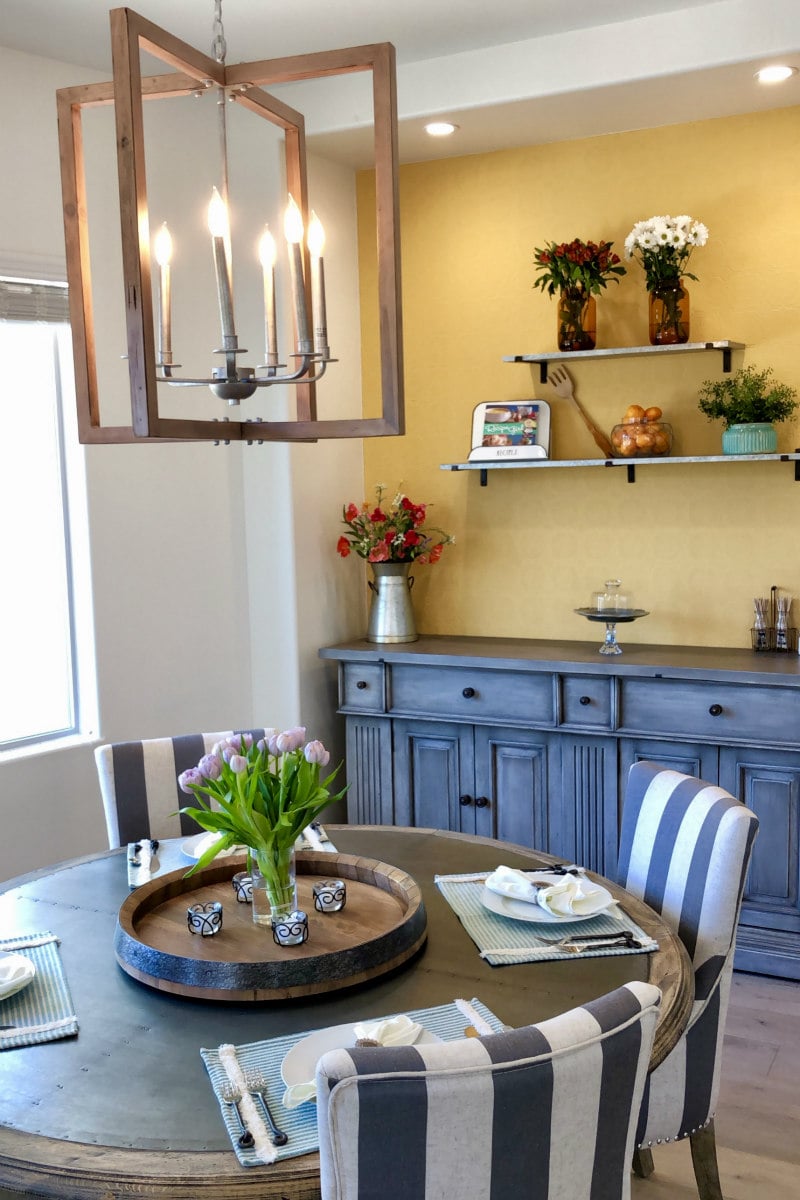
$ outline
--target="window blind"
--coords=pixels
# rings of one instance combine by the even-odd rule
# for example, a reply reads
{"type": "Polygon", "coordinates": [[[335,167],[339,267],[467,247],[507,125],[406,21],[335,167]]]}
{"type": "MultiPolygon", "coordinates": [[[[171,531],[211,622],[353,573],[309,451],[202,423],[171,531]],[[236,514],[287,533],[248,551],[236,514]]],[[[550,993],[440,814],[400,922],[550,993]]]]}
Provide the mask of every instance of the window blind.
{"type": "Polygon", "coordinates": [[[0,320],[35,322],[67,322],[69,318],[69,309],[67,289],[66,285],[0,277],[0,320]]]}

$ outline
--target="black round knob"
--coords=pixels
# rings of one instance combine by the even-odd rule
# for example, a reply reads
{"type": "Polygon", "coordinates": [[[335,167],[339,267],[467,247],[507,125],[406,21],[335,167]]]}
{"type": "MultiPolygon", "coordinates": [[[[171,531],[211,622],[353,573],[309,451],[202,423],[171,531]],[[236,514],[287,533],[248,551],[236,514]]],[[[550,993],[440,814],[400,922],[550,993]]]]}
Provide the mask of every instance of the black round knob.
{"type": "Polygon", "coordinates": [[[360,690],[365,690],[368,686],[368,682],[365,680],[357,680],[356,687],[360,690]]]}
{"type": "Polygon", "coordinates": [[[474,687],[467,686],[462,691],[462,696],[467,699],[472,698],[476,695],[474,687]]]}
{"type": "Polygon", "coordinates": [[[589,705],[591,702],[591,697],[584,695],[579,698],[579,703],[583,706],[589,705]]]}
{"type": "Polygon", "coordinates": [[[476,807],[480,808],[484,808],[488,807],[490,802],[488,798],[484,796],[476,797],[475,803],[476,807]]]}
{"type": "Polygon", "coordinates": [[[473,803],[471,795],[464,794],[459,797],[459,802],[461,806],[468,806],[473,803]]]}
{"type": "Polygon", "coordinates": [[[716,717],[723,713],[723,707],[719,704],[715,703],[710,706],[708,711],[711,716],[716,717]]]}

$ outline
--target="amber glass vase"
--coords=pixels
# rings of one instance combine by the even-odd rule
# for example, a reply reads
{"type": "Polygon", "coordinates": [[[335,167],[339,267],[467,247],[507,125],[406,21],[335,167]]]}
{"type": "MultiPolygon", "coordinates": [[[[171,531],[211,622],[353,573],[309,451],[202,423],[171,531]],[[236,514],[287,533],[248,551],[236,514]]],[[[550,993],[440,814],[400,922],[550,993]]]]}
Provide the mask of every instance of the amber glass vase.
{"type": "Polygon", "coordinates": [[[652,345],[672,345],[683,344],[689,341],[690,323],[690,303],[688,291],[680,278],[664,281],[654,290],[649,293],[649,340],[652,345]]]}
{"type": "Polygon", "coordinates": [[[558,350],[569,351],[594,350],[596,346],[596,302],[594,296],[588,295],[580,289],[561,291],[558,306],[558,350]]]}

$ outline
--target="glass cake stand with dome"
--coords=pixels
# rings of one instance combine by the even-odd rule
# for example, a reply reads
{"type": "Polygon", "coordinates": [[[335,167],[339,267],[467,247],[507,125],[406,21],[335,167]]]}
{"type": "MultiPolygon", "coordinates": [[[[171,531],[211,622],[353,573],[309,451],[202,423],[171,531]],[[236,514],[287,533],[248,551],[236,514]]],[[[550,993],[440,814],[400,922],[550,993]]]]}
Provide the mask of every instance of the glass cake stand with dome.
{"type": "Polygon", "coordinates": [[[606,627],[604,643],[599,647],[599,653],[605,655],[617,655],[623,652],[616,638],[616,627],[618,623],[628,623],[648,615],[648,611],[635,607],[631,592],[623,591],[620,579],[606,580],[603,588],[592,593],[591,605],[573,611],[591,621],[604,623],[606,627]]]}

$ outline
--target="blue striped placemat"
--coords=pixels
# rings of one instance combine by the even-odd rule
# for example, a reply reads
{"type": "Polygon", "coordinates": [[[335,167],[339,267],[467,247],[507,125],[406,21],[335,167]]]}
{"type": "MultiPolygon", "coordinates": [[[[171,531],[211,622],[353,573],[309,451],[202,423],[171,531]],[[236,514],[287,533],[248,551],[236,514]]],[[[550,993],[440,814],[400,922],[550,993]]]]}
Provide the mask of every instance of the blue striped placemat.
{"type": "Polygon", "coordinates": [[[574,960],[578,955],[548,943],[567,937],[580,938],[581,934],[616,933],[629,929],[642,947],[610,946],[583,949],[578,957],[610,956],[651,952],[658,949],[658,943],[650,938],[635,922],[616,905],[613,909],[586,920],[531,923],[499,915],[486,908],[481,901],[486,876],[485,872],[473,875],[435,876],[437,886],[478,948],[483,958],[493,966],[539,961],[574,960]]]}
{"type": "Polygon", "coordinates": [[[59,938],[48,930],[38,933],[0,940],[0,952],[20,953],[32,961],[37,971],[32,981],[20,991],[0,1002],[0,1025],[15,1025],[17,1029],[0,1029],[0,1050],[47,1042],[78,1034],[78,1022],[58,949],[59,938]]]}
{"type": "MultiPolygon", "coordinates": [[[[243,1071],[259,1071],[267,1078],[267,1099],[276,1124],[287,1133],[289,1140],[285,1146],[276,1148],[276,1160],[307,1154],[318,1150],[316,1103],[308,1102],[290,1111],[283,1107],[282,1100],[285,1088],[281,1075],[281,1065],[287,1053],[314,1030],[301,1034],[294,1034],[267,1040],[235,1046],[236,1056],[243,1071]]],[[[244,1166],[263,1165],[254,1150],[239,1147],[237,1142],[240,1131],[232,1107],[221,1100],[221,1089],[227,1078],[217,1049],[200,1048],[201,1054],[220,1105],[221,1114],[239,1162],[244,1166]]],[[[463,1037],[466,1021],[463,1012],[453,1003],[409,1012],[405,1015],[444,1041],[453,1041],[463,1037]]],[[[504,1028],[501,1021],[477,999],[469,1002],[497,1033],[504,1028]]],[[[366,1022],[387,1019],[380,1017],[365,1017],[366,1022]]]]}

